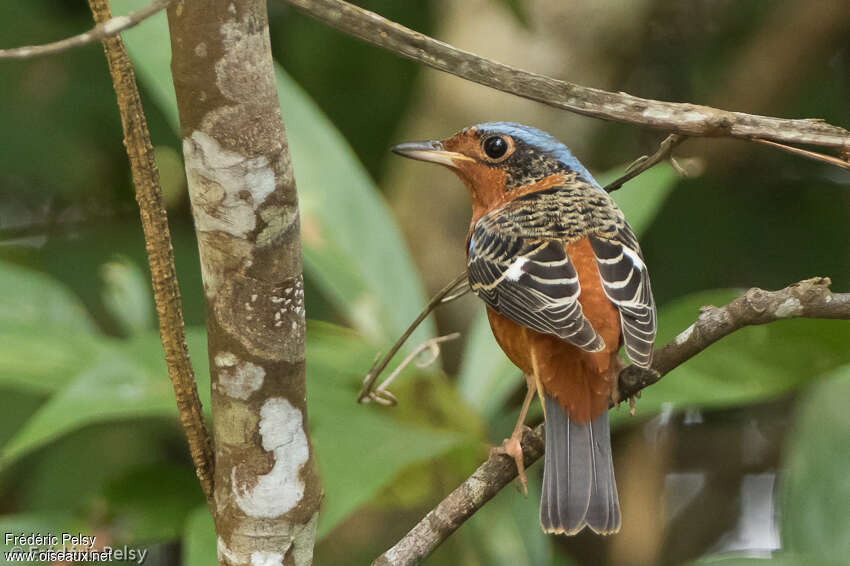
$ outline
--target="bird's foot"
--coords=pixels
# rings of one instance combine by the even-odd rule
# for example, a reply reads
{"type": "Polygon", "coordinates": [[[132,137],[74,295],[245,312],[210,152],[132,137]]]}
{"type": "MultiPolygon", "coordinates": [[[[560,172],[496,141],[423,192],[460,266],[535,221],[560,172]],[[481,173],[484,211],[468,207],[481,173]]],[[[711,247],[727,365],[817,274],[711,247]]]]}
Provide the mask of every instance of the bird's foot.
{"type": "Polygon", "coordinates": [[[520,482],[525,496],[528,496],[527,482],[521,441],[524,430],[530,430],[530,428],[523,425],[521,429],[514,432],[511,437],[504,439],[501,446],[493,446],[490,451],[491,455],[495,454],[508,456],[513,459],[516,465],[520,482]]]}

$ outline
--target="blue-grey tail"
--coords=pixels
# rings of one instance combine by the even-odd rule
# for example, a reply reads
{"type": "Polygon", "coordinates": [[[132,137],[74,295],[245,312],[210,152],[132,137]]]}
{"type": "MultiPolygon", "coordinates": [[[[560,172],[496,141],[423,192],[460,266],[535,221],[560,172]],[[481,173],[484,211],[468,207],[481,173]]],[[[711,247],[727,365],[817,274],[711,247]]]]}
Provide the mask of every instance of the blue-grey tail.
{"type": "Polygon", "coordinates": [[[612,534],[620,531],[621,517],[612,459],[609,424],[607,411],[591,422],[582,424],[574,422],[555,399],[546,394],[545,449],[545,458],[543,484],[540,508],[540,519],[543,530],[548,533],[572,535],[579,532],[586,526],[598,534],[612,534]]]}

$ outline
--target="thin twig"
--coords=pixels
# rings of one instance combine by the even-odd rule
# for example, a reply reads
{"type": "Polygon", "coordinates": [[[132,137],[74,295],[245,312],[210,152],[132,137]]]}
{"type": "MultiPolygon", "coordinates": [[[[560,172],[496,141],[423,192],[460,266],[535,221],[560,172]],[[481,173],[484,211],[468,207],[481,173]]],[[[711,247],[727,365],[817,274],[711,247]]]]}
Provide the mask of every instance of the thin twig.
{"type": "Polygon", "coordinates": [[[846,169],[850,169],[850,161],[837,157],[807,150],[783,144],[768,140],[758,138],[754,138],[752,141],[774,147],[786,152],[805,157],[818,161],[820,161],[846,169]]]}
{"type": "MultiPolygon", "coordinates": [[[[757,325],[790,318],[850,319],[850,293],[833,293],[829,290],[830,280],[826,278],[813,278],[795,284],[778,291],[767,291],[755,288],[722,307],[704,307],[696,321],[669,343],[655,352],[651,369],[645,371],[630,365],[619,374],[619,387],[622,398],[633,396],[645,387],[658,381],[663,376],[722,338],[746,326],[757,325]]],[[[466,480],[431,511],[396,544],[373,562],[373,566],[405,566],[417,564],[428,555],[500,490],[516,477],[517,471],[511,459],[502,455],[492,455],[466,480]]],[[[522,445],[526,469],[544,453],[543,426],[539,426],[523,435],[522,445]]]]}
{"type": "Polygon", "coordinates": [[[151,4],[127,15],[114,17],[96,24],[94,28],[84,33],[47,44],[4,49],[0,49],[0,59],[23,59],[58,53],[99,41],[111,37],[131,28],[166,8],[171,0],[152,0],[151,4]]]}
{"type": "Polygon", "coordinates": [[[357,399],[357,403],[363,403],[370,395],[378,377],[405,342],[415,330],[434,309],[441,305],[458,298],[469,291],[466,270],[431,298],[431,299],[423,310],[396,342],[385,356],[375,362],[363,380],[363,384],[357,399]]]}
{"type": "Polygon", "coordinates": [[[639,158],[628,167],[626,173],[617,179],[605,186],[604,188],[608,193],[618,190],[625,183],[649,169],[658,163],[669,158],[673,149],[684,141],[686,137],[676,134],[670,134],[661,142],[657,151],[649,156],[643,156],[639,158]]]}
{"type": "Polygon", "coordinates": [[[429,351],[431,357],[424,360],[417,360],[416,366],[420,368],[425,368],[434,363],[440,354],[440,343],[454,340],[460,337],[460,332],[455,332],[450,334],[433,338],[426,340],[414,349],[380,385],[373,391],[368,394],[364,402],[368,402],[372,401],[385,406],[395,406],[397,403],[397,398],[387,389],[395,377],[425,350],[429,351]]]}
{"type": "MultiPolygon", "coordinates": [[[[139,206],[159,323],[159,329],[170,379],[175,393],[180,420],[187,438],[195,469],[208,503],[212,508],[213,454],[210,436],[206,427],[185,337],[181,300],[174,262],[171,238],[152,146],[131,63],[121,38],[116,36],[102,40],[117,97],[124,134],[124,144],[127,151],[139,206]]],[[[96,23],[109,21],[111,11],[107,0],[88,0],[96,23]]]]}
{"type": "Polygon", "coordinates": [[[519,69],[464,51],[395,23],[376,14],[340,0],[282,0],[314,18],[341,31],[410,59],[483,85],[587,116],[633,124],[687,136],[733,137],[748,140],[759,138],[794,144],[806,144],[836,148],[842,153],[850,151],[850,132],[817,119],[786,119],[733,112],[690,103],[674,103],[640,98],[624,93],[615,93],[582,86],[519,69]]]}

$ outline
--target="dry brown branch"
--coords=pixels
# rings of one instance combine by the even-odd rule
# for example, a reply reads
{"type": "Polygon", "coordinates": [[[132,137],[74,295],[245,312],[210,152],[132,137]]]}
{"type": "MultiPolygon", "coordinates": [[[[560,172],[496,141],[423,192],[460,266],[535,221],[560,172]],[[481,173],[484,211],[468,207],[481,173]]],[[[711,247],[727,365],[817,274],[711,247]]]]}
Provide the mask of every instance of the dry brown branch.
{"type": "Polygon", "coordinates": [[[483,85],[583,115],[658,129],[685,136],[730,137],[744,139],[761,138],[789,144],[807,144],[838,149],[842,158],[850,149],[850,132],[817,119],[786,119],[733,112],[690,103],[674,103],[640,98],[624,93],[615,93],[582,86],[522,70],[461,50],[388,20],[379,15],[339,0],[283,0],[289,4],[332,27],[410,59],[483,85]]]}
{"type": "MultiPolygon", "coordinates": [[[[137,87],[133,68],[121,38],[116,36],[102,40],[117,99],[124,133],[124,144],[127,151],[140,212],[159,323],[159,328],[169,375],[176,397],[180,420],[187,438],[194,466],[208,503],[212,507],[214,503],[212,498],[213,456],[210,436],[205,425],[201,404],[198,396],[194,373],[186,344],[181,301],[173,255],[170,233],[151,141],[137,87]]],[[[111,21],[108,0],[88,0],[95,22],[111,21]]]]}
{"type": "MultiPolygon", "coordinates": [[[[651,369],[645,371],[630,365],[619,374],[619,387],[622,398],[634,395],[644,388],[656,382],[666,374],[724,337],[746,326],[758,325],[791,318],[850,319],[850,293],[831,293],[829,278],[812,278],[795,284],[778,291],[770,291],[754,288],[722,307],[704,306],[697,320],[669,343],[655,352],[651,369]]],[[[404,566],[417,564],[428,555],[500,490],[516,477],[517,470],[510,458],[500,455],[491,455],[475,472],[431,511],[396,544],[373,562],[373,566],[404,566]]],[[[522,441],[525,466],[529,468],[544,452],[544,442],[542,425],[525,433],[522,441]]]]}
{"type": "Polygon", "coordinates": [[[153,0],[150,5],[124,16],[111,17],[98,23],[89,31],[61,40],[43,45],[27,46],[5,49],[0,49],[0,59],[25,59],[39,56],[59,53],[73,48],[82,46],[111,37],[131,28],[166,8],[171,0],[153,0]]]}

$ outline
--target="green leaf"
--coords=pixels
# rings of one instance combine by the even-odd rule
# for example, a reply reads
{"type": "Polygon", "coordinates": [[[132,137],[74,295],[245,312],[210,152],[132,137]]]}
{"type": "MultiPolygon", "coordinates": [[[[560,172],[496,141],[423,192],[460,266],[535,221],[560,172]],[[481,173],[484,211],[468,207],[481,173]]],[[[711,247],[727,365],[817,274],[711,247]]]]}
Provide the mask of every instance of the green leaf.
{"type": "Polygon", "coordinates": [[[185,532],[183,538],[182,553],[182,566],[209,566],[218,563],[217,554],[217,539],[213,520],[209,510],[206,506],[200,506],[193,511],[186,522],[185,532]]]}
{"type": "MultiPolygon", "coordinates": [[[[465,401],[477,409],[486,420],[492,420],[513,392],[524,383],[519,371],[507,358],[501,350],[492,335],[483,305],[470,326],[465,352],[458,378],[458,385],[465,401]]],[[[639,235],[649,227],[669,194],[679,180],[670,165],[661,164],[636,177],[612,195],[624,212],[635,232],[639,235]]],[[[625,167],[600,175],[600,183],[604,184],[617,178],[624,172],[625,167]]]]}
{"type": "Polygon", "coordinates": [[[0,320],[3,328],[11,328],[19,325],[27,327],[38,326],[45,329],[61,329],[69,333],[91,334],[95,332],[95,326],[81,302],[65,287],[59,282],[39,272],[5,262],[0,262],[0,320]]]}
{"type": "Polygon", "coordinates": [[[100,354],[102,347],[102,340],[95,335],[63,328],[56,328],[45,325],[9,325],[6,320],[0,319],[0,384],[19,390],[42,394],[54,392],[64,386],[77,374],[92,363],[100,354]]]}
{"type": "MultiPolygon", "coordinates": [[[[741,329],[728,336],[673,371],[656,384],[644,390],[636,408],[638,414],[655,413],[666,403],[675,408],[690,406],[713,407],[737,406],[775,397],[814,380],[824,373],[850,361],[850,353],[846,346],[850,341],[850,326],[840,321],[795,319],[741,329]]],[[[656,344],[663,345],[695,321],[702,305],[724,305],[742,292],[734,290],[717,290],[688,296],[664,306],[659,312],[660,333],[656,344]]],[[[618,421],[627,418],[625,411],[614,411],[611,420],[618,421]]]]}
{"type": "Polygon", "coordinates": [[[136,468],[112,480],[109,486],[104,490],[103,497],[107,502],[110,513],[115,515],[120,523],[128,542],[141,542],[173,540],[181,537],[187,517],[194,508],[203,503],[204,497],[192,468],[187,466],[178,466],[157,462],[156,464],[136,468]]]}
{"type": "Polygon", "coordinates": [[[784,477],[781,523],[783,541],[789,550],[808,554],[819,559],[845,562],[850,556],[850,462],[850,420],[847,415],[847,401],[850,397],[850,365],[845,365],[826,376],[800,404],[788,444],[787,471],[784,477]]]}
{"type": "Polygon", "coordinates": [[[155,324],[153,299],[150,281],[138,265],[125,257],[120,257],[115,260],[102,265],[100,271],[104,284],[102,291],[104,306],[126,336],[151,330],[155,324]]]}
{"type": "Polygon", "coordinates": [[[473,407],[486,420],[491,420],[501,411],[504,404],[520,384],[525,383],[520,370],[509,361],[499,347],[492,334],[487,316],[482,305],[480,314],[474,318],[467,333],[468,335],[465,353],[459,373],[458,387],[463,399],[473,407]]]}
{"type": "Polygon", "coordinates": [[[394,417],[398,409],[356,404],[355,400],[361,375],[362,362],[371,358],[371,347],[352,333],[327,324],[310,323],[307,342],[308,404],[311,433],[326,496],[320,516],[319,537],[323,536],[358,507],[371,499],[406,467],[422,461],[429,461],[449,451],[465,439],[463,434],[401,421],[394,417]]]}
{"type": "Polygon", "coordinates": [[[114,420],[145,417],[172,417],[177,411],[171,388],[163,368],[158,371],[152,370],[136,361],[141,352],[128,345],[115,344],[111,347],[105,348],[95,361],[40,407],[30,419],[0,451],[0,467],[5,467],[27,453],[59,437],[89,424],[114,420]]]}
{"type": "Polygon", "coordinates": [[[80,370],[88,365],[100,351],[100,341],[93,323],[81,302],[60,283],[41,273],[0,261],[0,385],[35,393],[49,393],[61,387],[80,370]]]}
{"type": "MultiPolygon", "coordinates": [[[[387,343],[402,333],[424,304],[424,289],[400,232],[378,190],[344,138],[310,98],[280,67],[276,66],[277,87],[298,188],[305,270],[357,329],[374,342],[387,343]]],[[[169,37],[164,17],[160,15],[123,34],[128,50],[138,67],[139,77],[178,132],[175,96],[169,73],[169,37]]],[[[112,3],[116,13],[125,13],[146,5],[146,0],[116,0],[112,3]]],[[[433,322],[427,321],[407,343],[414,345],[433,333],[433,322]]]]}

